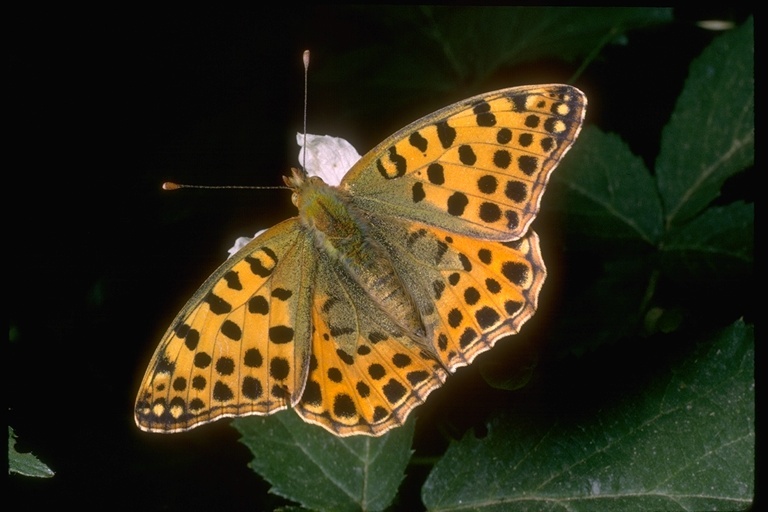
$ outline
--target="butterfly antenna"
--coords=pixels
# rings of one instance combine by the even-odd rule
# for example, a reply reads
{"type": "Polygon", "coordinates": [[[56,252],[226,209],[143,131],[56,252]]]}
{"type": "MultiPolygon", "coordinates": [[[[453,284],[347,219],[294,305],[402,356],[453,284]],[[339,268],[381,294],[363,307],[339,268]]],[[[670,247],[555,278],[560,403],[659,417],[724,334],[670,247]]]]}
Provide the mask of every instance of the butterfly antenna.
{"type": "MultiPolygon", "coordinates": [[[[183,189],[281,189],[292,190],[288,187],[284,186],[276,186],[272,187],[266,186],[235,186],[231,185],[223,186],[182,184],[168,181],[162,184],[162,189],[168,191],[183,189]]],[[[306,173],[306,151],[307,129],[308,82],[308,68],[310,60],[310,51],[306,49],[303,53],[304,76],[303,119],[303,150],[302,167],[306,173]]]]}
{"type": "Polygon", "coordinates": [[[304,76],[304,97],[303,120],[303,150],[302,167],[306,173],[306,158],[307,148],[306,144],[307,134],[307,116],[308,94],[308,68],[310,60],[310,53],[308,49],[303,52],[304,76]]]}
{"type": "Polygon", "coordinates": [[[235,185],[196,185],[171,182],[170,181],[162,183],[162,190],[171,191],[182,189],[244,189],[253,190],[276,189],[292,190],[288,187],[284,186],[255,186],[241,185],[243,186],[235,185]]]}

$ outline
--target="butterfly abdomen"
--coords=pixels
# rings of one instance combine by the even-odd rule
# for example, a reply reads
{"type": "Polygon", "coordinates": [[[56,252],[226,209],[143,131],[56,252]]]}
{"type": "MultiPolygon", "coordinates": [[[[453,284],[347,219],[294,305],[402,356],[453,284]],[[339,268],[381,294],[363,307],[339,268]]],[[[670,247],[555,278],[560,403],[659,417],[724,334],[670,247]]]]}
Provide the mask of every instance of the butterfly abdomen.
{"type": "Polygon", "coordinates": [[[311,178],[297,190],[299,213],[304,226],[313,236],[317,249],[324,252],[333,260],[339,263],[336,268],[344,272],[366,292],[379,306],[385,314],[410,335],[422,336],[424,332],[420,316],[409,293],[396,272],[387,251],[370,238],[367,221],[351,207],[344,191],[328,185],[316,178],[311,178]]]}

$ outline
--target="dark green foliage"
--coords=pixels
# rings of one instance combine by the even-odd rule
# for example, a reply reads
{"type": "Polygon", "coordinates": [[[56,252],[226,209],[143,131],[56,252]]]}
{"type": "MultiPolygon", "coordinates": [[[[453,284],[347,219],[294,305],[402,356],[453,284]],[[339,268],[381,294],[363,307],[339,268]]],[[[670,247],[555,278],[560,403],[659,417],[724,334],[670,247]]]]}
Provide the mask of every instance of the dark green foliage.
{"type": "MultiPolygon", "coordinates": [[[[504,352],[497,348],[477,363],[484,377],[493,366],[491,384],[514,390],[534,376],[522,401],[481,390],[475,393],[482,400],[499,400],[484,408],[486,433],[477,438],[477,426],[450,444],[446,453],[433,452],[436,462],[420,492],[427,510],[730,510],[747,507],[753,495],[754,421],[753,330],[741,317],[751,311],[750,282],[753,266],[754,206],[739,188],[722,197],[723,183],[752,166],[754,155],[753,29],[751,21],[719,37],[691,64],[689,75],[660,138],[660,155],[636,156],[621,136],[589,125],[554,175],[543,205],[546,221],[562,225],[564,256],[555,259],[550,272],[566,281],[555,318],[537,319],[551,339],[539,368],[531,371],[531,357],[510,357],[504,378],[504,352]],[[567,264],[567,273],[555,266],[567,264]]],[[[372,46],[338,57],[348,74],[373,54],[391,90],[428,87],[429,83],[480,82],[501,66],[545,58],[583,59],[611,34],[614,41],[630,27],[664,20],[664,10],[615,10],[600,18],[588,9],[423,10],[396,11],[400,17],[382,17],[382,24],[419,26],[432,37],[433,51],[443,50],[443,61],[424,58],[429,52],[392,57],[372,46]],[[496,28],[482,33],[457,30],[459,20],[462,27],[473,24],[496,28]],[[511,28],[501,38],[498,23],[511,28]],[[484,55],[478,48],[497,49],[484,55]],[[446,75],[436,80],[436,68],[446,75]],[[444,62],[456,62],[452,71],[444,62]]],[[[306,500],[307,487],[337,487],[340,472],[351,470],[321,445],[359,453],[364,467],[372,446],[386,445],[397,455],[394,461],[366,475],[379,485],[396,485],[404,475],[400,457],[410,448],[411,438],[396,430],[378,440],[335,439],[320,429],[303,425],[289,413],[272,418],[236,422],[256,457],[251,466],[273,484],[273,492],[310,507],[328,511],[343,507],[306,500]],[[306,438],[307,447],[282,467],[279,452],[291,453],[301,446],[293,437],[306,438]]],[[[613,105],[631,104],[633,97],[620,91],[589,89],[590,108],[600,108],[604,95],[620,95],[613,105]]],[[[461,409],[464,395],[442,397],[441,407],[461,409]]],[[[385,499],[362,508],[377,511],[391,503],[385,499]]],[[[436,433],[441,425],[419,423],[418,429],[436,433]]],[[[411,509],[420,505],[400,499],[394,508],[411,509]]]]}

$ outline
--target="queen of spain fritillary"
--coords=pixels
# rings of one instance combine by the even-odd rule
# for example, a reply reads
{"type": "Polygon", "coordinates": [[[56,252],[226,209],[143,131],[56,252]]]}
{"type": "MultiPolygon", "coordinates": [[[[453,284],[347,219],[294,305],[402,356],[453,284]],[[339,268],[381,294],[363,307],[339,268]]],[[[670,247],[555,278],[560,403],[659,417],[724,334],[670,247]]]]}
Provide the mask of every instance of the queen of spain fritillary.
{"type": "Polygon", "coordinates": [[[530,229],[550,175],[580,133],[587,101],[582,92],[566,84],[514,87],[469,98],[420,119],[386,139],[356,163],[336,187],[295,168],[286,181],[299,214],[258,235],[215,271],[182,309],[162,339],[142,380],[134,415],[140,429],[155,432],[179,432],[225,417],[269,414],[292,406],[304,420],[319,425],[336,435],[380,435],[396,427],[458,368],[467,365],[505,336],[515,334],[535,312],[545,273],[537,235],[530,229]]]}

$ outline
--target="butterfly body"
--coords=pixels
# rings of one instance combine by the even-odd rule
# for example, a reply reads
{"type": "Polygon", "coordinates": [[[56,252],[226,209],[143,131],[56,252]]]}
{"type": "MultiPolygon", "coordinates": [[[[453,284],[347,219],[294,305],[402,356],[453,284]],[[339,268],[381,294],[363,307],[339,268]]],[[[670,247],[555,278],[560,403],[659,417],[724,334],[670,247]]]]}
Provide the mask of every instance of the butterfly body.
{"type": "Polygon", "coordinates": [[[363,157],[335,187],[297,170],[286,179],[300,214],[262,233],[222,265],[187,303],[164,336],[142,382],[135,410],[137,424],[144,430],[166,433],[186,430],[222,417],[267,414],[292,406],[306,421],[317,424],[337,435],[379,435],[395,427],[457,368],[469,364],[503,337],[517,332],[534,312],[546,273],[535,233],[528,228],[535,217],[549,175],[577,136],[587,103],[579,90],[563,84],[512,88],[473,97],[443,109],[400,130],[363,157]]]}
{"type": "Polygon", "coordinates": [[[302,171],[294,169],[292,178],[286,178],[286,183],[294,190],[293,199],[299,211],[299,218],[304,228],[313,239],[317,250],[325,253],[329,260],[333,261],[337,270],[345,278],[353,280],[359,285],[359,289],[376,302],[382,313],[386,315],[411,337],[423,337],[424,333],[419,313],[415,308],[407,288],[403,284],[390,259],[390,254],[373,238],[364,213],[356,210],[350,203],[348,194],[337,187],[327,185],[320,177],[305,177],[302,171]]]}

